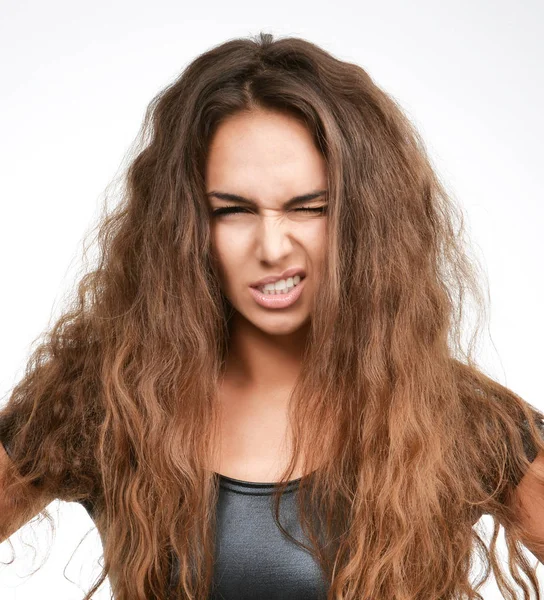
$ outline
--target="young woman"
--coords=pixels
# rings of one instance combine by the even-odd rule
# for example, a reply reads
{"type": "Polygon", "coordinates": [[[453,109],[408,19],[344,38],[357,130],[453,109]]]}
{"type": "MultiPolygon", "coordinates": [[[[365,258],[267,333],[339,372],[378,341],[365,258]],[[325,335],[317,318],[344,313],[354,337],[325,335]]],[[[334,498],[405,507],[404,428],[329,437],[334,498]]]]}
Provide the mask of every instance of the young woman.
{"type": "Polygon", "coordinates": [[[394,101],[358,65],[342,62],[306,40],[261,34],[258,38],[229,40],[200,56],[151,103],[142,134],[145,142],[127,171],[124,199],[99,225],[100,262],[78,285],[77,303],[65,313],[32,356],[27,372],[0,413],[1,438],[0,539],[6,539],[56,498],[85,505],[103,539],[103,573],[84,599],[89,600],[108,575],[117,600],[230,598],[380,600],[482,598],[469,578],[474,544],[493,571],[502,592],[511,589],[502,574],[494,542],[488,550],[474,525],[483,513],[505,528],[510,573],[527,589],[517,572],[520,567],[536,591],[538,582],[519,545],[520,540],[544,559],[544,415],[523,399],[485,374],[461,343],[461,309],[469,292],[482,305],[479,270],[464,248],[462,214],[446,194],[431,167],[421,139],[394,101]]]}

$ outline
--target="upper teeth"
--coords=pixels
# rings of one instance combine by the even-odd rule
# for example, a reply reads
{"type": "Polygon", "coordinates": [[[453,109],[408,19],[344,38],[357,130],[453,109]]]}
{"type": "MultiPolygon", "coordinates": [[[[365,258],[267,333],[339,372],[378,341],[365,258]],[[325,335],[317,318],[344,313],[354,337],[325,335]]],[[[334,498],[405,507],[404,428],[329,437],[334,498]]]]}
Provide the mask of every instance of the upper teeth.
{"type": "Polygon", "coordinates": [[[301,277],[298,275],[293,276],[286,279],[281,279],[273,283],[269,283],[259,287],[259,290],[264,293],[269,292],[275,293],[280,290],[283,291],[290,289],[296,285],[301,281],[301,277]]]}

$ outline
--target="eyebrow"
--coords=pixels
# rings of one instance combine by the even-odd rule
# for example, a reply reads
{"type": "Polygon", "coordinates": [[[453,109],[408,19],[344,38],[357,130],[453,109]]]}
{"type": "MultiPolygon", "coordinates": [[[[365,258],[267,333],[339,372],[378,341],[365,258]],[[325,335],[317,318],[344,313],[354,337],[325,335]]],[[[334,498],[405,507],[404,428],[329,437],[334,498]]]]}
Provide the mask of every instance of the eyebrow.
{"type": "MultiPolygon", "coordinates": [[[[255,200],[235,194],[215,191],[211,191],[206,193],[207,198],[213,196],[221,200],[236,202],[253,207],[257,207],[257,203],[255,200]]],[[[319,190],[291,198],[284,204],[284,208],[289,208],[295,205],[318,198],[327,194],[327,190],[319,190]]]]}

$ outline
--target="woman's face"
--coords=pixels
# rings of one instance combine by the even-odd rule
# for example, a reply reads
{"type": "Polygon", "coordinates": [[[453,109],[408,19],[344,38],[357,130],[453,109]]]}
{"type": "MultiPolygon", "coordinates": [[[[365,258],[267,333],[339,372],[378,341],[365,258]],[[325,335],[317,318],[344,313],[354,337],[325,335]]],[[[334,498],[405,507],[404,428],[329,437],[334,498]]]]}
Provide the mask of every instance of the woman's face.
{"type": "MultiPolygon", "coordinates": [[[[292,116],[277,112],[255,111],[230,117],[219,126],[210,144],[205,174],[207,198],[211,213],[212,253],[218,264],[223,292],[238,313],[258,328],[272,335],[292,334],[309,320],[313,295],[318,293],[318,282],[324,255],[327,220],[327,174],[325,160],[314,144],[311,135],[304,125],[292,116]],[[277,307],[263,306],[255,299],[259,292],[250,286],[265,277],[280,275],[290,268],[301,269],[304,274],[299,290],[295,287],[296,300],[287,306],[277,307]],[[236,206],[235,212],[220,214],[213,212],[228,206],[236,206]],[[250,203],[235,198],[221,199],[218,194],[231,194],[247,199],[250,203]],[[289,204],[290,199],[305,195],[309,197],[289,204]]],[[[277,304],[286,294],[267,297],[277,304]]]]}

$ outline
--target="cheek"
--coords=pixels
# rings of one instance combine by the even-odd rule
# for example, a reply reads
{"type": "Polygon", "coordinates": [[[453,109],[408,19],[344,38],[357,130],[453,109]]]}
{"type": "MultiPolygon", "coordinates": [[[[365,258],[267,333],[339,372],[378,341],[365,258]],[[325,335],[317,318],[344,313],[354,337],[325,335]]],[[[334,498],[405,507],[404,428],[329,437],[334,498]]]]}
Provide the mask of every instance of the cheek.
{"type": "Polygon", "coordinates": [[[229,250],[232,246],[230,242],[230,237],[225,229],[217,228],[213,228],[210,236],[211,244],[211,251],[217,262],[224,265],[231,253],[229,250]]]}
{"type": "Polygon", "coordinates": [[[247,261],[245,259],[243,245],[240,239],[225,230],[221,231],[217,230],[211,234],[211,253],[221,280],[221,284],[225,285],[230,281],[234,281],[244,274],[243,268],[247,261]]]}
{"type": "Polygon", "coordinates": [[[306,237],[308,250],[314,258],[316,260],[320,260],[325,256],[327,233],[327,227],[325,222],[318,222],[308,232],[306,237]]]}

